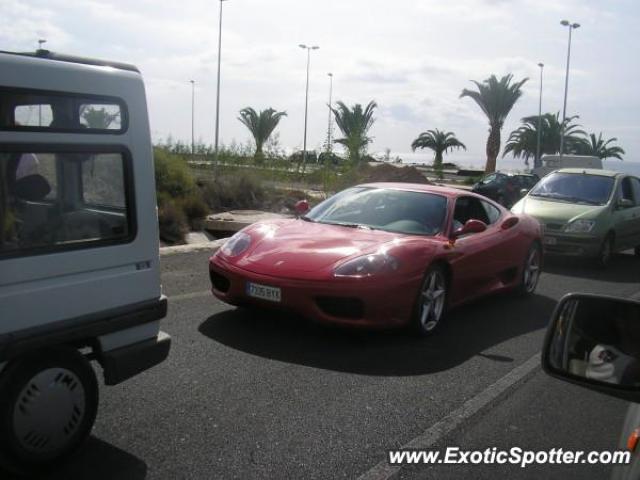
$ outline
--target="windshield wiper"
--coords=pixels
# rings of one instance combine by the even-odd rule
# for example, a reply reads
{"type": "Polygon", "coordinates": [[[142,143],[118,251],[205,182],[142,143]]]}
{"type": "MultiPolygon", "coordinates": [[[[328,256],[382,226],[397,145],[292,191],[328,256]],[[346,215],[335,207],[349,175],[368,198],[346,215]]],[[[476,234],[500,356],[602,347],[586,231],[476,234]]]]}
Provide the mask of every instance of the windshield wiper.
{"type": "Polygon", "coordinates": [[[531,193],[531,196],[546,198],[551,198],[570,202],[581,203],[585,203],[593,205],[600,205],[601,203],[595,201],[574,196],[557,193],[546,193],[542,192],[540,193],[531,193]]]}
{"type": "Polygon", "coordinates": [[[368,225],[361,224],[355,223],[350,223],[330,222],[322,222],[327,224],[334,225],[343,226],[349,228],[357,228],[370,230],[374,230],[374,228],[368,225]]]}
{"type": "Polygon", "coordinates": [[[316,220],[314,220],[311,218],[305,215],[299,217],[300,219],[307,222],[316,223],[316,220]]]}

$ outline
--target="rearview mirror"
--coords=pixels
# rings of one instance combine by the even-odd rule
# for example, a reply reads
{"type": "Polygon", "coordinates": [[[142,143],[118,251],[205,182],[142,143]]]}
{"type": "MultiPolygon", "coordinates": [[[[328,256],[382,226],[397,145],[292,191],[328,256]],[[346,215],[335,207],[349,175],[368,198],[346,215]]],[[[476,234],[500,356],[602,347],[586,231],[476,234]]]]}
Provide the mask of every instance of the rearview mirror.
{"type": "Polygon", "coordinates": [[[306,214],[310,209],[309,204],[307,200],[300,200],[295,204],[294,209],[297,216],[301,216],[306,214]]]}
{"type": "Polygon", "coordinates": [[[634,202],[630,199],[622,198],[617,201],[616,206],[621,209],[623,209],[630,208],[634,206],[634,202]]]}
{"type": "Polygon", "coordinates": [[[453,232],[453,239],[469,234],[480,233],[487,229],[487,225],[483,222],[479,220],[475,219],[469,219],[464,225],[453,232]]]}
{"type": "Polygon", "coordinates": [[[561,300],[553,314],[546,336],[542,357],[543,369],[551,376],[620,398],[640,402],[640,302],[597,295],[569,294],[561,300]]]}

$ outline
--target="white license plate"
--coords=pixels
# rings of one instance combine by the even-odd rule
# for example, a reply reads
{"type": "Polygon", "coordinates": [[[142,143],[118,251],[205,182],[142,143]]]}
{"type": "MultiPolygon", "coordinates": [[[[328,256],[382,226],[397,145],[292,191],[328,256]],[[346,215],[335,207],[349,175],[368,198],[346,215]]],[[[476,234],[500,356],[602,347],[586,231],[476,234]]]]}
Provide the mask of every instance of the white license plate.
{"type": "Polygon", "coordinates": [[[246,291],[247,295],[252,297],[261,299],[273,302],[281,302],[281,290],[280,288],[263,285],[250,282],[247,282],[246,287],[246,291]]]}
{"type": "Polygon", "coordinates": [[[545,236],[543,242],[544,240],[544,244],[549,245],[555,245],[557,244],[557,240],[555,237],[551,237],[545,236]]]}

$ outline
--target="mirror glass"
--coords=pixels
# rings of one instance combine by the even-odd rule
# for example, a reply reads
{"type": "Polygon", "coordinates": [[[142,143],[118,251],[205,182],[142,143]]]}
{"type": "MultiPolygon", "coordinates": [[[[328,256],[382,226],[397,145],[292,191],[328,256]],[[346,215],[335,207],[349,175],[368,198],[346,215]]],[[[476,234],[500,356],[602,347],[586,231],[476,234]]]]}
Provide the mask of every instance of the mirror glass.
{"type": "Polygon", "coordinates": [[[546,351],[548,366],[562,374],[568,374],[599,383],[631,387],[640,387],[640,304],[632,301],[586,296],[574,296],[562,302],[556,313],[546,351]]]}

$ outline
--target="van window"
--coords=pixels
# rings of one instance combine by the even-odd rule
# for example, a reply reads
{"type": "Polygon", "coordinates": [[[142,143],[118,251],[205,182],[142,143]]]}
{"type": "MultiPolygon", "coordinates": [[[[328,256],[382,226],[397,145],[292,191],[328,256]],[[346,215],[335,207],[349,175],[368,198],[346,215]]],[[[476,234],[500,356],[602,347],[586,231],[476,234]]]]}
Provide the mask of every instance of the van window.
{"type": "Polygon", "coordinates": [[[123,133],[126,129],[127,116],[124,104],[121,100],[113,98],[88,96],[55,92],[44,92],[21,89],[0,88],[0,130],[22,130],[20,129],[90,133],[123,133]]]}
{"type": "Polygon", "coordinates": [[[98,244],[127,242],[131,240],[134,231],[129,198],[130,159],[121,152],[23,152],[0,153],[0,256],[19,256],[70,248],[92,247],[98,244]]]}

